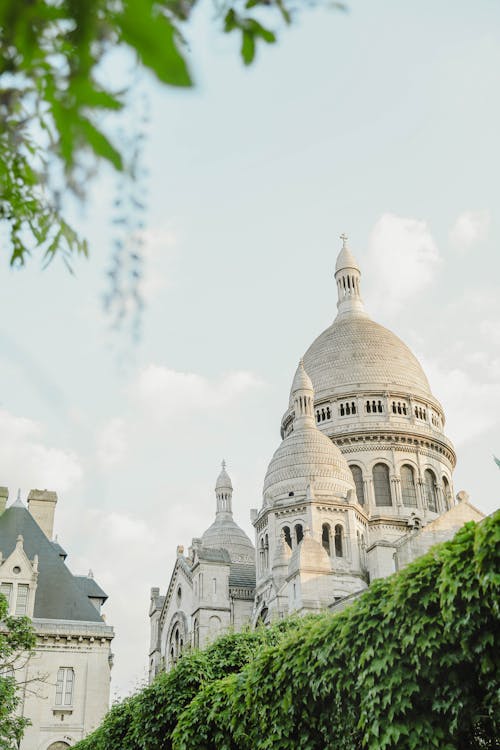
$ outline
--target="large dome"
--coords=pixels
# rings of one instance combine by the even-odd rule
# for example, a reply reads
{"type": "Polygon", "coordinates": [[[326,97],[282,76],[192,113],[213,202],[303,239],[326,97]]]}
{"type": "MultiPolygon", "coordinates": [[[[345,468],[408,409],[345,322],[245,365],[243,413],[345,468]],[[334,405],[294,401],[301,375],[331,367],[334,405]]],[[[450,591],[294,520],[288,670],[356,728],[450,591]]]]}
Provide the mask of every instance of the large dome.
{"type": "Polygon", "coordinates": [[[316,338],[304,355],[304,365],[313,383],[316,401],[352,390],[365,389],[400,389],[413,394],[433,399],[428,381],[417,359],[406,345],[392,332],[363,315],[349,315],[338,318],[316,338]]]}

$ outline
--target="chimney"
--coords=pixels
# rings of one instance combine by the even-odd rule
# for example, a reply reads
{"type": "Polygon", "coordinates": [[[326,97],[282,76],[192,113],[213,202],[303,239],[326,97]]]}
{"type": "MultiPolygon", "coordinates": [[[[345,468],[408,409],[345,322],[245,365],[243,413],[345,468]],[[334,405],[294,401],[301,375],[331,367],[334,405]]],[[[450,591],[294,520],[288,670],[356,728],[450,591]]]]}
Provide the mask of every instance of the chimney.
{"type": "Polygon", "coordinates": [[[32,516],[49,540],[52,540],[53,532],[55,508],[57,501],[57,496],[56,492],[44,490],[40,490],[32,489],[28,496],[28,509],[32,516]]]}
{"type": "Polygon", "coordinates": [[[4,486],[0,487],[0,515],[4,512],[8,498],[9,494],[8,488],[4,486]]]}

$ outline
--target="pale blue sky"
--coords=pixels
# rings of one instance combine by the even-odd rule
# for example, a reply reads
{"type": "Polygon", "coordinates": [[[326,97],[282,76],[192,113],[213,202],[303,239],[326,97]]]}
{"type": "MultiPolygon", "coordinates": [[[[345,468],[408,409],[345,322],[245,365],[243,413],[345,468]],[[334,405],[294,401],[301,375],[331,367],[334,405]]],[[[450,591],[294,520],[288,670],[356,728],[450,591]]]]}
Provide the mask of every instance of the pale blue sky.
{"type": "Polygon", "coordinates": [[[149,169],[147,225],[147,302],[140,345],[109,332],[99,304],[114,230],[110,223],[115,180],[105,171],[89,187],[88,207],[75,218],[90,238],[91,261],[78,263],[74,279],[58,264],[42,273],[36,260],[20,273],[0,267],[3,314],[0,326],[0,483],[27,493],[35,485],[60,492],[56,527],[74,573],[91,568],[109,594],[108,619],[116,628],[114,685],[122,693],[142,677],[148,646],[147,608],[150,585],[166,589],[177,543],[187,545],[209,525],[214,509],[213,485],[223,456],[235,484],[235,516],[250,534],[249,509],[258,505],[266,466],[279,441],[279,424],[298,357],[335,316],[334,264],[341,232],[346,231],[363,270],[363,294],[370,314],[400,335],[419,356],[448,417],[447,432],[459,452],[454,489],[468,489],[472,502],[487,513],[497,507],[500,476],[490,454],[500,453],[499,204],[500,62],[499,37],[500,7],[497,2],[352,2],[349,13],[306,10],[273,48],[259,48],[257,64],[245,70],[237,57],[235,41],[218,34],[208,11],[198,12],[189,31],[197,87],[192,91],[167,91],[144,76],[135,96],[147,91],[152,115],[143,161],[149,169]],[[126,350],[129,362],[122,367],[119,353],[126,350]]]}

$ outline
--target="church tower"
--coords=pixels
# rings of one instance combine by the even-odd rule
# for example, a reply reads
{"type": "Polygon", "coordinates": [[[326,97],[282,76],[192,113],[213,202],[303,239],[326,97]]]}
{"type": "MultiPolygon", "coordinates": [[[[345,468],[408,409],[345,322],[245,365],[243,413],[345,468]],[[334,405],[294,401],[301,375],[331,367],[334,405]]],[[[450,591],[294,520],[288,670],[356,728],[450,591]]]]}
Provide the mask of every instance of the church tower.
{"type": "Polygon", "coordinates": [[[364,544],[367,522],[366,513],[357,500],[353,478],[346,461],[334,443],[317,428],[314,415],[314,389],[301,359],[292,384],[292,393],[294,418],[292,428],[284,438],[270,462],[264,482],[263,504],[260,510],[254,512],[253,522],[256,530],[257,563],[254,620],[267,621],[290,613],[319,611],[333,602],[366,587],[364,544]]]}
{"type": "MultiPolygon", "coordinates": [[[[393,565],[393,549],[384,545],[401,537],[408,529],[431,522],[453,506],[452,472],[457,461],[453,446],[444,433],[445,417],[442,407],[432,393],[427,378],[415,356],[395,334],[372,320],[365,310],[361,295],[361,270],[348,244],[347,236],[342,235],[342,246],[336,262],[335,277],[338,298],[336,319],[319,335],[304,354],[303,362],[315,390],[314,417],[317,427],[336,444],[348,463],[356,489],[357,498],[369,519],[370,531],[367,554],[372,577],[389,574],[393,565]]],[[[293,392],[282,420],[282,437],[291,434],[296,414],[293,392]]]]}

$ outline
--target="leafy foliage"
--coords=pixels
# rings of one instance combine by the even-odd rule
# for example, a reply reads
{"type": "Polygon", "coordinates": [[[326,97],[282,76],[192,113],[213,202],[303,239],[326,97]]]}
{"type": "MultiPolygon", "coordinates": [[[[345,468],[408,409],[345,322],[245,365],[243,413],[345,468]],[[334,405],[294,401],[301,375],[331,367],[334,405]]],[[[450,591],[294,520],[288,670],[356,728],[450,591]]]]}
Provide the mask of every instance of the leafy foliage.
{"type": "Polygon", "coordinates": [[[96,731],[77,745],[78,750],[143,750],[153,748],[167,750],[171,748],[171,736],[180,715],[204,686],[229,674],[238,672],[260,652],[263,647],[275,645],[283,639],[287,633],[303,626],[303,620],[291,618],[270,628],[263,627],[251,632],[231,633],[223,636],[203,652],[198,650],[186,653],[174,669],[167,673],[161,673],[152,684],[137,694],[114,706],[96,731]]]}
{"type": "Polygon", "coordinates": [[[35,645],[35,637],[31,622],[28,617],[7,617],[8,607],[6,598],[0,594],[0,750],[11,750],[18,747],[21,738],[28,721],[15,713],[20,699],[16,682],[15,673],[18,660],[20,656],[29,654],[35,645]]]}
{"type": "Polygon", "coordinates": [[[479,525],[468,523],[451,542],[440,545],[391,578],[374,582],[368,591],[342,612],[286,621],[267,629],[225,636],[207,650],[188,653],[170,673],[160,675],[154,683],[128,701],[129,712],[115,744],[105,725],[123,714],[116,706],[95,733],[78,745],[79,750],[298,750],[417,750],[434,747],[443,750],[492,750],[499,745],[499,651],[498,637],[500,566],[500,512],[479,525]]]}
{"type": "MultiPolygon", "coordinates": [[[[102,64],[112,50],[119,48],[131,50],[141,65],[152,72],[166,86],[189,87],[194,83],[188,64],[188,49],[181,32],[196,5],[195,0],[30,0],[1,0],[0,5],[0,222],[9,228],[10,264],[23,264],[33,249],[41,251],[47,263],[59,252],[68,265],[74,253],[87,254],[87,244],[71,228],[62,216],[61,197],[69,189],[81,197],[98,160],[105,160],[117,170],[124,170],[123,153],[104,131],[103,116],[123,109],[125,92],[113,89],[102,73],[102,64]]],[[[253,62],[258,43],[274,43],[276,34],[264,26],[257,16],[290,20],[290,11],[281,0],[228,0],[215,8],[224,33],[241,34],[241,54],[245,65],[253,62]]]]}

